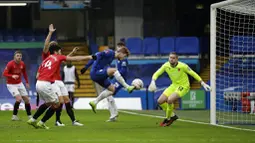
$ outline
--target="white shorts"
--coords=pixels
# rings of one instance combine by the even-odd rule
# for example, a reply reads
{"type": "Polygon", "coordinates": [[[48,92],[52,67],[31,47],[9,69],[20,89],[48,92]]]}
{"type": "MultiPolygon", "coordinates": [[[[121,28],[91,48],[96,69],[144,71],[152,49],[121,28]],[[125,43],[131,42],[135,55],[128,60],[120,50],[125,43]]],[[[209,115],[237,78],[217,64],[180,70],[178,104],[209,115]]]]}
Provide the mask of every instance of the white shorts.
{"type": "Polygon", "coordinates": [[[75,90],[75,84],[65,84],[65,88],[66,87],[68,92],[74,92],[75,90]]]}
{"type": "Polygon", "coordinates": [[[55,93],[52,88],[53,88],[51,83],[46,81],[37,81],[36,86],[36,90],[38,93],[41,99],[43,99],[46,103],[50,102],[54,102],[57,103],[58,101],[58,97],[55,93]]]}
{"type": "Polygon", "coordinates": [[[7,84],[7,87],[9,91],[12,95],[14,97],[18,96],[16,95],[24,96],[28,96],[28,93],[23,83],[22,82],[18,84],[7,84]]]}
{"type": "Polygon", "coordinates": [[[67,90],[63,82],[64,81],[56,80],[54,84],[52,84],[53,86],[53,91],[59,96],[68,96],[69,95],[67,90]]]}

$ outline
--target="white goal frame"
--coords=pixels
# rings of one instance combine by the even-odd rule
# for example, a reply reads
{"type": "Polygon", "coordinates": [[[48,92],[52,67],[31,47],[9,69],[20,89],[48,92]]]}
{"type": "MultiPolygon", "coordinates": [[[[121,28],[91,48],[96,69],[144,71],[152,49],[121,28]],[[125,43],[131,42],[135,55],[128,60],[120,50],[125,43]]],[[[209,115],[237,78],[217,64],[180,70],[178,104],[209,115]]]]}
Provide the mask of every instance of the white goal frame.
{"type": "Polygon", "coordinates": [[[210,67],[210,83],[212,90],[210,96],[210,124],[214,125],[218,124],[216,122],[216,31],[216,16],[217,8],[219,8],[236,3],[241,1],[243,0],[228,0],[224,1],[217,3],[211,5],[210,14],[210,67]]]}

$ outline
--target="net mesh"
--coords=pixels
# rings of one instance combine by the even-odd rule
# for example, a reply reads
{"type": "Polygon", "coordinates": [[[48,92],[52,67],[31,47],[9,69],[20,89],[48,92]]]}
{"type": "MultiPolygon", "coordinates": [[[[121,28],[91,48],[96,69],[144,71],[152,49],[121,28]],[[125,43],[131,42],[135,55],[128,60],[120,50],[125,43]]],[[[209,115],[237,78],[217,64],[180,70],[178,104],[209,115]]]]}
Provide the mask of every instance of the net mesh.
{"type": "Polygon", "coordinates": [[[255,0],[244,0],[237,3],[219,8],[217,8],[216,13],[216,83],[216,118],[218,124],[255,124],[255,117],[253,109],[252,110],[254,104],[253,97],[255,98],[255,0]]]}

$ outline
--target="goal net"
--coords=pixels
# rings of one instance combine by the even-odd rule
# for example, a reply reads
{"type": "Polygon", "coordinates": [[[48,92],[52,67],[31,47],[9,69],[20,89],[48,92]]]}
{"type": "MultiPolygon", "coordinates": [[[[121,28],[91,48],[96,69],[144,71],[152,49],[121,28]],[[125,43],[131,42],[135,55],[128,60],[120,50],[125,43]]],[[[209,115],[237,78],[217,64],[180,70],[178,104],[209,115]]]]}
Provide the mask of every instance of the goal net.
{"type": "Polygon", "coordinates": [[[214,4],[211,7],[211,79],[211,83],[213,90],[211,94],[211,123],[215,124],[255,124],[254,104],[255,96],[255,0],[229,0],[214,4]]]}

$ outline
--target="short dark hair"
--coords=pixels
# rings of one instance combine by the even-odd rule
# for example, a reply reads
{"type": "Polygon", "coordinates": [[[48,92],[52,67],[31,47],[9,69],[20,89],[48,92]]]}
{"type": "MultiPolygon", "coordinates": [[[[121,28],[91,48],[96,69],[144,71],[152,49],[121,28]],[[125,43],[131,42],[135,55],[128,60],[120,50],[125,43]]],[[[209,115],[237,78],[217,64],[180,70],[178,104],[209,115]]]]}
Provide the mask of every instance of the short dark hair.
{"type": "Polygon", "coordinates": [[[60,46],[53,44],[54,45],[50,45],[49,50],[50,54],[54,54],[54,52],[56,52],[60,50],[62,48],[60,46]]]}
{"type": "Polygon", "coordinates": [[[172,52],[168,55],[172,55],[171,54],[176,56],[178,59],[178,56],[176,52],[172,52]]]}
{"type": "Polygon", "coordinates": [[[127,58],[130,54],[130,52],[128,48],[124,46],[122,48],[121,46],[120,52],[121,52],[127,55],[127,58]]]}
{"type": "Polygon", "coordinates": [[[117,43],[117,46],[125,46],[125,43],[124,42],[121,42],[117,43]]]}
{"type": "Polygon", "coordinates": [[[17,54],[21,54],[22,56],[22,52],[19,50],[18,50],[14,52],[14,56],[17,54]]]}

